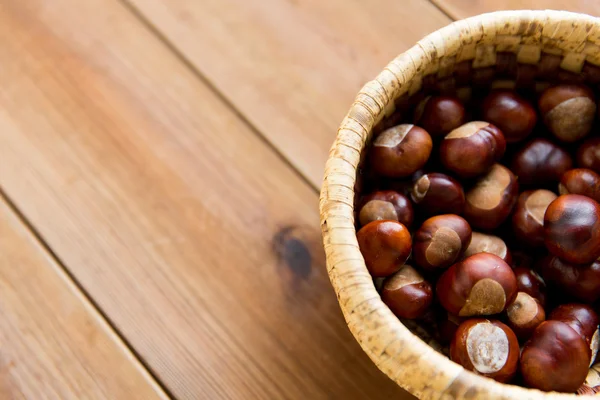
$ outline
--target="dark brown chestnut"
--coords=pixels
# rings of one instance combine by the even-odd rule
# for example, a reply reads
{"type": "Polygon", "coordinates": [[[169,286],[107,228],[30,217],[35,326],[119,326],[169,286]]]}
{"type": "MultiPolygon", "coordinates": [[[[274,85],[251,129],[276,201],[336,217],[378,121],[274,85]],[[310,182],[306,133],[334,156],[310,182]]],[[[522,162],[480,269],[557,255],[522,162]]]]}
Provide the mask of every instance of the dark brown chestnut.
{"type": "Polygon", "coordinates": [[[573,161],[569,153],[553,143],[545,139],[538,138],[531,141],[522,148],[515,156],[511,164],[511,168],[515,175],[518,177],[520,184],[541,186],[549,184],[554,184],[559,181],[563,174],[573,166],[573,161]]]}
{"type": "Polygon", "coordinates": [[[506,263],[510,265],[512,261],[511,253],[503,240],[497,236],[476,232],[472,232],[471,242],[464,254],[464,258],[480,253],[488,253],[493,254],[503,259],[506,263]]]}
{"type": "Polygon", "coordinates": [[[591,263],[583,265],[572,264],[562,260],[555,256],[550,255],[543,258],[538,262],[537,267],[545,282],[550,285],[551,284],[561,290],[565,293],[572,296],[585,303],[593,303],[600,298],[600,262],[597,260],[591,263]]]}
{"type": "Polygon", "coordinates": [[[573,85],[565,84],[553,86],[545,90],[539,98],[538,107],[545,124],[552,133],[560,140],[566,142],[574,142],[583,138],[590,133],[595,118],[596,110],[595,98],[592,90],[586,86],[582,85],[573,85]]]}
{"type": "Polygon", "coordinates": [[[411,265],[404,265],[400,270],[389,277],[384,282],[381,294],[382,300],[398,318],[413,319],[423,317],[430,307],[433,300],[433,292],[431,284],[424,279],[411,265]]]}
{"type": "Polygon", "coordinates": [[[596,173],[600,173],[600,138],[595,137],[586,140],[578,149],[576,157],[577,165],[582,168],[587,168],[592,170],[596,172],[596,173]]]}
{"type": "Polygon", "coordinates": [[[516,299],[507,307],[508,326],[513,330],[519,339],[524,340],[529,338],[537,326],[545,320],[545,312],[543,307],[535,298],[524,292],[518,292],[516,299]]]}
{"type": "Polygon", "coordinates": [[[535,271],[530,268],[524,267],[518,267],[513,269],[517,281],[517,285],[519,292],[524,292],[534,298],[544,307],[546,306],[546,285],[542,277],[535,271]]]}
{"type": "Polygon", "coordinates": [[[544,247],[544,215],[549,204],[557,198],[556,194],[548,190],[542,189],[522,192],[519,196],[512,218],[512,227],[516,237],[519,241],[530,247],[544,247]]]}
{"type": "Polygon", "coordinates": [[[450,356],[453,361],[461,365],[466,369],[501,382],[507,382],[511,380],[517,371],[520,350],[517,338],[512,330],[504,324],[496,320],[478,318],[465,321],[458,328],[450,346],[450,356]]]}
{"type": "Polygon", "coordinates": [[[465,109],[462,103],[457,97],[451,96],[429,96],[423,100],[415,110],[415,124],[422,127],[433,137],[439,137],[445,135],[454,129],[462,125],[465,120],[465,109]]]}
{"type": "Polygon", "coordinates": [[[506,142],[502,133],[497,127],[487,122],[479,121],[474,121],[465,124],[455,129],[445,136],[440,146],[440,159],[444,167],[463,178],[469,178],[478,176],[485,173],[503,156],[506,149],[506,142]]]}
{"type": "Polygon", "coordinates": [[[465,202],[465,197],[463,189],[460,183],[450,176],[440,173],[430,173],[422,176],[415,182],[411,195],[412,200],[417,206],[419,210],[427,215],[448,214],[462,214],[465,202]]]}
{"type": "Polygon", "coordinates": [[[460,316],[490,315],[499,313],[505,310],[506,306],[513,301],[517,293],[517,284],[515,276],[510,266],[500,258],[490,253],[477,253],[453,265],[442,274],[437,283],[436,290],[440,304],[450,313],[460,316]]]}
{"type": "Polygon", "coordinates": [[[465,195],[465,201],[464,217],[470,223],[472,227],[488,230],[497,228],[510,214],[517,200],[518,192],[518,186],[516,178],[510,170],[500,164],[494,164],[486,175],[482,176],[475,184],[465,195]]]}
{"type": "Polygon", "coordinates": [[[505,136],[506,142],[511,143],[522,141],[532,133],[537,121],[537,115],[533,106],[526,100],[511,90],[502,89],[498,90],[493,90],[484,100],[482,108],[483,114],[483,119],[493,124],[499,128],[505,136]]]}
{"type": "Polygon", "coordinates": [[[577,194],[589,197],[598,202],[600,201],[600,175],[589,169],[579,168],[570,170],[564,173],[559,184],[559,192],[561,195],[568,194],[577,194]]]}
{"type": "Polygon", "coordinates": [[[457,215],[451,214],[444,214],[427,219],[417,231],[414,236],[413,243],[413,258],[416,264],[425,269],[430,270],[446,268],[455,263],[466,249],[471,241],[471,228],[465,219],[457,215]]]}
{"type": "Polygon", "coordinates": [[[390,275],[399,270],[404,264],[410,255],[412,246],[412,242],[409,230],[402,224],[396,221],[383,220],[381,221],[374,221],[366,225],[358,231],[357,235],[358,243],[366,264],[367,268],[373,277],[385,277],[390,275]]]}
{"type": "Polygon", "coordinates": [[[373,169],[379,174],[387,177],[398,178],[407,177],[423,167],[428,160],[432,149],[432,141],[430,135],[423,129],[417,126],[409,124],[403,124],[388,129],[380,133],[373,142],[371,150],[371,160],[373,169]]]}
{"type": "Polygon", "coordinates": [[[566,323],[584,338],[590,347],[591,354],[590,367],[596,359],[599,347],[599,325],[600,321],[598,316],[594,310],[588,305],[573,303],[560,305],[551,312],[549,320],[557,320],[566,323]]]}
{"type": "Polygon", "coordinates": [[[412,203],[407,197],[395,191],[388,190],[371,193],[362,200],[363,204],[359,213],[359,220],[362,227],[372,221],[381,220],[396,220],[408,227],[412,225],[414,214],[412,203]]]}
{"type": "Polygon", "coordinates": [[[546,246],[551,253],[568,262],[579,264],[591,263],[600,257],[600,205],[592,199],[580,195],[570,194],[560,196],[548,206],[544,219],[544,236],[546,246]]]}
{"type": "Polygon", "coordinates": [[[520,357],[521,373],[525,384],[530,387],[546,391],[575,392],[584,382],[588,372],[590,356],[590,349],[585,340],[567,324],[561,321],[549,320],[540,324],[533,333],[529,341],[525,343],[520,357]]]}

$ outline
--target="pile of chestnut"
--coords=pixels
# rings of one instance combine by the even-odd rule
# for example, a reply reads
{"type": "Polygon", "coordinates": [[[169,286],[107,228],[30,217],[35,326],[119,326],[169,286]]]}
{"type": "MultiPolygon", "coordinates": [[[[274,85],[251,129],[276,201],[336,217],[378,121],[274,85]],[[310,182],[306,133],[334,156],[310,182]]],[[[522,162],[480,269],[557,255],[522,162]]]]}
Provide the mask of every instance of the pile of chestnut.
{"type": "Polygon", "coordinates": [[[446,354],[466,369],[495,380],[548,391],[591,393],[600,390],[600,384],[586,380],[599,348],[599,319],[596,301],[600,299],[600,143],[596,103],[594,91],[582,84],[557,84],[528,96],[511,89],[492,89],[467,106],[456,96],[432,95],[419,102],[405,122],[375,133],[359,173],[365,181],[356,203],[357,237],[362,255],[385,304],[402,320],[419,320],[419,325],[429,327],[437,341],[446,345],[446,354]]]}

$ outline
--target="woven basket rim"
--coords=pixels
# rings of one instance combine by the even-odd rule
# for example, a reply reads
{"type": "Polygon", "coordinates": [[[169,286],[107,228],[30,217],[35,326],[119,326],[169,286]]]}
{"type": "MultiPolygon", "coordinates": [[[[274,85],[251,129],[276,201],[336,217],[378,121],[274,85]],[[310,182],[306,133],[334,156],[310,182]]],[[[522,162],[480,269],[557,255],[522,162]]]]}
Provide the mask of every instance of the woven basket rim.
{"type": "Polygon", "coordinates": [[[383,303],[374,286],[358,247],[353,213],[354,187],[359,160],[375,124],[382,118],[395,98],[406,91],[412,79],[416,79],[434,58],[447,54],[454,48],[468,45],[473,37],[494,39],[499,26],[516,32],[552,29],[563,34],[558,36],[559,46],[581,45],[582,36],[563,32],[585,32],[585,40],[600,46],[600,19],[585,14],[550,10],[517,10],[487,13],[454,22],[428,35],[391,61],[377,77],[362,88],[340,126],[326,164],[320,199],[321,226],[329,276],[349,328],[365,352],[386,375],[412,394],[426,398],[543,399],[570,400],[582,398],[573,394],[546,392],[500,383],[467,371],[436,351],[406,328],[383,303]]]}

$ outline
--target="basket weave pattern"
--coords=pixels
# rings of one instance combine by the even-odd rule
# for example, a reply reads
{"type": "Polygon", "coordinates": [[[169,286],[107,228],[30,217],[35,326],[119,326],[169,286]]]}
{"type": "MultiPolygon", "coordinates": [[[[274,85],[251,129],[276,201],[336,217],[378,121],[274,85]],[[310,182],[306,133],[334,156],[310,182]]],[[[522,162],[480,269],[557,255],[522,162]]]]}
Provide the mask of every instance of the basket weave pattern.
{"type": "Polygon", "coordinates": [[[497,53],[514,53],[519,64],[537,65],[545,54],[558,55],[560,70],[578,74],[587,66],[600,66],[600,20],[584,15],[558,11],[509,11],[486,14],[456,22],[431,34],[392,61],[377,77],[362,88],[341,125],[327,162],[320,200],[321,225],[329,275],[349,328],[363,349],[382,371],[406,390],[423,399],[578,399],[582,397],[569,394],[548,393],[499,383],[467,371],[433,349],[401,323],[380,299],[358,247],[354,218],[354,200],[357,169],[375,126],[394,112],[396,101],[402,96],[410,95],[420,90],[424,77],[434,75],[439,79],[452,75],[456,64],[469,60],[474,71],[495,66],[498,60],[497,53]]]}

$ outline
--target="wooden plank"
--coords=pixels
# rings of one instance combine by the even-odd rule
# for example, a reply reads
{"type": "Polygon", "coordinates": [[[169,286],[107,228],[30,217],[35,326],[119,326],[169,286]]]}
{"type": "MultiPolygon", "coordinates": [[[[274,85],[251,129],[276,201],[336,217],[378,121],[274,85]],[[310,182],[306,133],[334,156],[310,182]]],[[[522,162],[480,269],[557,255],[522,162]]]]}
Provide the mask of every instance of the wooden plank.
{"type": "Polygon", "coordinates": [[[65,273],[51,258],[0,197],[0,399],[153,399],[166,398],[162,391],[65,273]]]}
{"type": "Polygon", "coordinates": [[[120,3],[112,0],[28,0],[0,1],[0,38],[0,71],[0,183],[109,318],[175,396],[183,398],[303,399],[338,398],[404,398],[404,392],[382,375],[364,355],[346,328],[325,272],[317,211],[317,195],[260,138],[120,3]]]}
{"type": "Polygon", "coordinates": [[[455,19],[460,19],[487,12],[504,10],[525,9],[533,9],[542,10],[546,9],[563,10],[575,12],[586,13],[595,16],[600,16],[600,2],[592,0],[491,0],[431,0],[437,5],[455,19]]]}
{"type": "Polygon", "coordinates": [[[379,73],[396,56],[427,34],[447,24],[451,21],[427,0],[327,0],[264,0],[258,1],[236,0],[126,0],[132,4],[270,141],[316,187],[320,187],[325,161],[338,127],[360,88],[379,73]]]}

